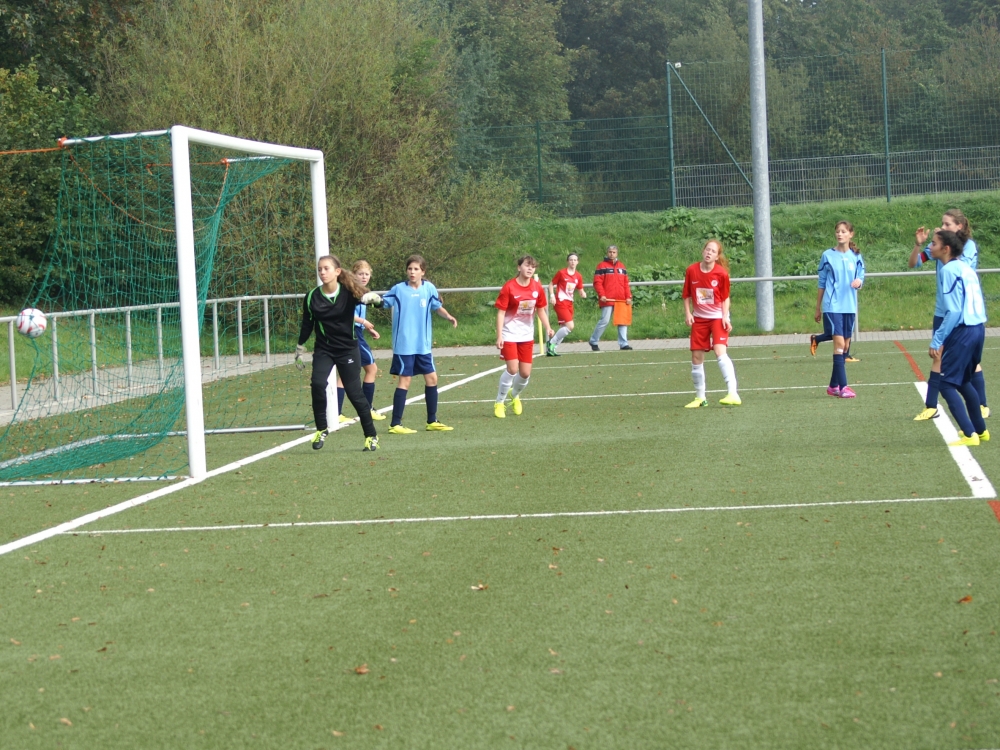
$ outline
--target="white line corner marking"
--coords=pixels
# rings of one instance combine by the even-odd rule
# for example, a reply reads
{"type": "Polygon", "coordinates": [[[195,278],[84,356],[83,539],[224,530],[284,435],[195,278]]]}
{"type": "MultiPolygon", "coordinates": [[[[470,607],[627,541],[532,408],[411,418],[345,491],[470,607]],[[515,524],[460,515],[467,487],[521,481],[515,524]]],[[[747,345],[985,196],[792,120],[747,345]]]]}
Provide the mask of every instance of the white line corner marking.
{"type": "MultiPolygon", "coordinates": [[[[979,464],[973,456],[969,448],[964,446],[949,446],[949,450],[960,471],[972,490],[973,496],[977,498],[992,499],[997,497],[996,491],[979,464]]],[[[946,444],[957,440],[959,436],[956,428],[947,414],[941,409],[940,416],[931,420],[935,425],[943,438],[946,444]]],[[[914,384],[920,395],[923,402],[926,398],[927,382],[915,382],[914,384]]]]}

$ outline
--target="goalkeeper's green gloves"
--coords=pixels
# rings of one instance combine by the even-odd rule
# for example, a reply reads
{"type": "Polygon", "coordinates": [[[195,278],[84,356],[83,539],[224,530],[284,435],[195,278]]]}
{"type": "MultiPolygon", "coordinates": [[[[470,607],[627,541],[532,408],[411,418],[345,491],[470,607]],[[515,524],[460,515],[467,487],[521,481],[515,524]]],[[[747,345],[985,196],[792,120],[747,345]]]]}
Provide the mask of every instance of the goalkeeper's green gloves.
{"type": "Polygon", "coordinates": [[[362,296],[361,300],[362,304],[369,305],[381,305],[382,299],[380,295],[374,292],[367,292],[362,296]]]}
{"type": "Polygon", "coordinates": [[[295,356],[294,362],[297,369],[301,371],[301,370],[305,369],[305,363],[302,358],[306,351],[305,347],[302,345],[296,345],[295,356]]]}

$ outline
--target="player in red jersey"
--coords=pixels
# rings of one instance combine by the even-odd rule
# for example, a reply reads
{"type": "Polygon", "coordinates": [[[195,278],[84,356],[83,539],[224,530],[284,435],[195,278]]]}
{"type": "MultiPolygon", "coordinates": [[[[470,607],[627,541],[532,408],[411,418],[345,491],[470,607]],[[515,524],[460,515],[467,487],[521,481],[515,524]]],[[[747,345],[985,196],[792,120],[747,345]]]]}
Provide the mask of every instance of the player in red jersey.
{"type": "Polygon", "coordinates": [[[518,275],[503,285],[495,304],[497,311],[496,325],[497,335],[496,344],[506,365],[506,370],[501,374],[498,393],[494,409],[495,418],[506,418],[505,400],[509,392],[512,398],[512,408],[515,415],[521,415],[523,409],[519,396],[528,383],[532,367],[533,349],[533,318],[537,316],[544,328],[547,340],[553,336],[546,309],[546,297],[544,287],[532,277],[539,263],[533,256],[525,255],[518,259],[518,275]]]}
{"type": "Polygon", "coordinates": [[[686,271],[682,296],[684,303],[686,325],[691,327],[692,376],[697,397],[684,408],[699,408],[707,405],[704,365],[705,352],[714,348],[719,366],[728,388],[728,394],[719,402],[728,405],[741,405],[741,400],[737,392],[737,382],[732,361],[727,354],[728,337],[732,327],[730,316],[730,284],[728,265],[721,242],[711,238],[702,249],[702,261],[689,266],[686,271]]]}
{"type": "Polygon", "coordinates": [[[567,255],[567,268],[559,270],[553,278],[548,287],[550,300],[555,310],[560,327],[546,345],[545,356],[560,356],[557,351],[558,346],[574,328],[574,292],[579,291],[581,298],[585,299],[587,295],[583,288],[583,279],[581,274],[576,271],[579,261],[579,255],[574,252],[567,255]]]}

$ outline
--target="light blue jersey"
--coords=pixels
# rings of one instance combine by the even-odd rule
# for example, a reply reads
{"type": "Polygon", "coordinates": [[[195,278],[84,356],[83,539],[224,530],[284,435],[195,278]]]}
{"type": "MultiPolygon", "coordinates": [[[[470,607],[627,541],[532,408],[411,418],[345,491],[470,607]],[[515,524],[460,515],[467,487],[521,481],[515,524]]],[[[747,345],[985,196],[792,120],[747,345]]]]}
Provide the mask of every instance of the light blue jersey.
{"type": "Polygon", "coordinates": [[[962,255],[960,259],[968,264],[972,269],[977,270],[978,266],[978,248],[974,240],[970,238],[965,242],[962,255]]]}
{"type": "Polygon", "coordinates": [[[356,337],[360,340],[364,337],[365,328],[363,324],[357,322],[356,318],[367,319],[366,313],[367,305],[361,304],[357,304],[354,311],[355,319],[356,337]]]}
{"type": "Polygon", "coordinates": [[[864,281],[865,270],[862,256],[850,250],[843,252],[833,249],[827,249],[820,258],[818,288],[823,289],[822,312],[841,313],[857,313],[857,290],[850,286],[854,280],[864,281]]]}
{"type": "Polygon", "coordinates": [[[392,347],[394,354],[405,355],[431,354],[432,345],[432,313],[443,306],[436,288],[432,283],[424,280],[419,288],[413,288],[405,281],[397,284],[382,297],[383,306],[392,308],[392,347]]]}
{"type": "MultiPolygon", "coordinates": [[[[970,238],[966,242],[963,248],[963,253],[960,259],[967,264],[974,270],[978,268],[978,248],[974,240],[970,238]]],[[[928,243],[924,250],[918,254],[914,268],[920,268],[924,263],[934,260],[936,265],[935,271],[939,273],[944,264],[939,260],[932,258],[930,251],[931,243],[928,243]]],[[[944,301],[940,285],[938,285],[936,296],[934,317],[944,317],[945,311],[944,301]]]]}
{"type": "Polygon", "coordinates": [[[968,263],[952,261],[941,265],[937,274],[937,283],[939,294],[943,297],[945,309],[942,322],[932,338],[931,348],[938,349],[942,347],[945,341],[955,328],[960,325],[972,326],[986,323],[987,319],[985,304],[978,276],[968,263]]]}

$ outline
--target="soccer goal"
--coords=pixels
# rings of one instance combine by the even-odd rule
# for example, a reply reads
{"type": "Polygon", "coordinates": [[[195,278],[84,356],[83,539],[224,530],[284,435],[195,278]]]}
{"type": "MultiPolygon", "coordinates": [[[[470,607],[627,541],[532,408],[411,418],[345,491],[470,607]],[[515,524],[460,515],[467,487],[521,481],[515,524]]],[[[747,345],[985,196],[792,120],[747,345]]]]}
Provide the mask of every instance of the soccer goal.
{"type": "Polygon", "coordinates": [[[177,126],[170,130],[63,140],[60,188],[55,227],[39,279],[24,305],[45,311],[48,325],[42,337],[18,341],[34,362],[25,388],[12,379],[11,415],[0,436],[0,481],[82,481],[169,478],[185,472],[197,479],[207,474],[206,434],[304,428],[311,420],[308,382],[291,367],[304,291],[316,283],[315,259],[329,252],[323,152],[271,144],[177,126]]]}

